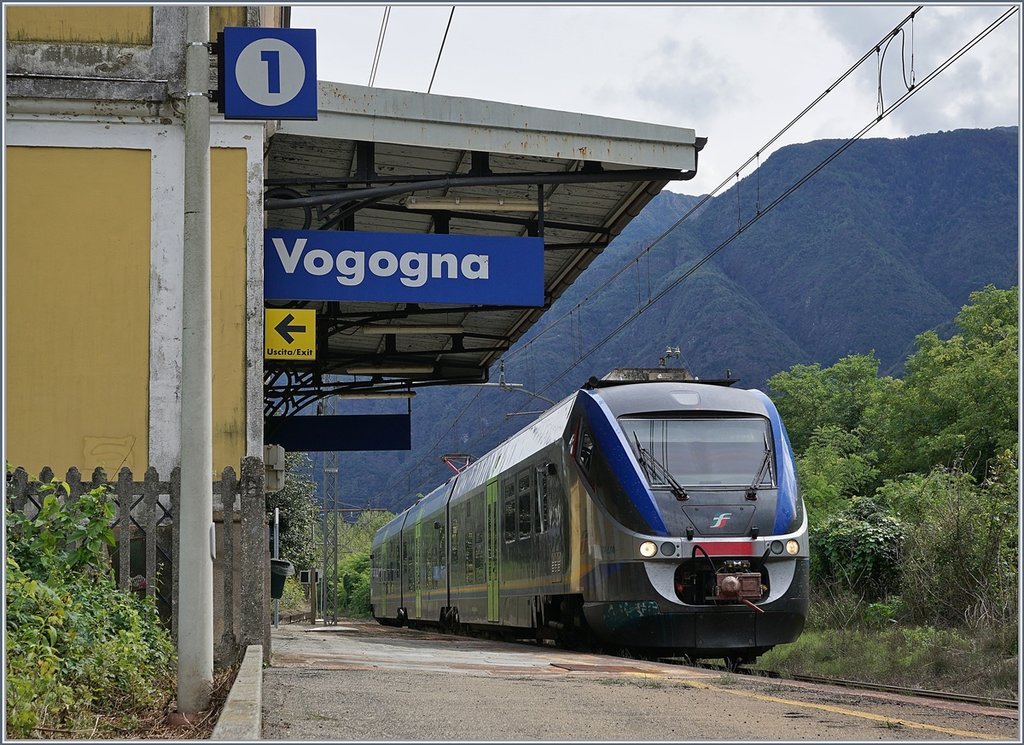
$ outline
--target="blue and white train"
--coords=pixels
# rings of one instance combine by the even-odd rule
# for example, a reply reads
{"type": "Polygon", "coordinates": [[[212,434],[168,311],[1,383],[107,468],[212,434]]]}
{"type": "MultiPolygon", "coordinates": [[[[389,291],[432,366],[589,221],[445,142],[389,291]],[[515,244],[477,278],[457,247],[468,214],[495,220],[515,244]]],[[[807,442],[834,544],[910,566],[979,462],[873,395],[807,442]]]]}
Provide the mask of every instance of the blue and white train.
{"type": "Polygon", "coordinates": [[[603,381],[592,380],[525,428],[445,482],[378,531],[371,549],[371,599],[373,616],[382,623],[484,631],[516,638],[550,639],[567,646],[624,650],[643,655],[725,659],[730,664],[752,661],[775,645],[794,641],[802,631],[807,613],[809,560],[806,513],[798,489],[791,446],[775,406],[762,392],[688,380],[663,380],[671,370],[619,371],[603,381]]]}

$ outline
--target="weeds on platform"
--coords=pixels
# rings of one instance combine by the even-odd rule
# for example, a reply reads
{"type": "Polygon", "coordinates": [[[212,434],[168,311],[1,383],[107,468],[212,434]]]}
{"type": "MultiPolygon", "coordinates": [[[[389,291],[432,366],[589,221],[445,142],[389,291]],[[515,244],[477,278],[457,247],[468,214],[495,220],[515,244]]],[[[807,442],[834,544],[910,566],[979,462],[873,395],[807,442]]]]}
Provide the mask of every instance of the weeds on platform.
{"type": "Polygon", "coordinates": [[[56,481],[43,487],[41,508],[33,518],[6,508],[6,735],[13,738],[104,737],[104,724],[112,717],[128,721],[164,707],[174,683],[175,649],[151,599],[116,589],[106,551],[116,544],[109,524],[115,511],[107,487],[99,487],[70,501],[65,483],[56,481]]]}

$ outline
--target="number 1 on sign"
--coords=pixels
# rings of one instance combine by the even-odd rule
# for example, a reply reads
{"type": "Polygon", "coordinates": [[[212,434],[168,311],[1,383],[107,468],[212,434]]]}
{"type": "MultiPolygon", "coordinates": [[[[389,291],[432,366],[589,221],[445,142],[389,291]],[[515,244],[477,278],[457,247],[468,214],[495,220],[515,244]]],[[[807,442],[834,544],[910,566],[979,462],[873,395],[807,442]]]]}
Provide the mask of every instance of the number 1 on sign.
{"type": "Polygon", "coordinates": [[[267,69],[268,93],[281,93],[280,54],[278,50],[263,50],[261,53],[261,61],[267,64],[267,69]]]}

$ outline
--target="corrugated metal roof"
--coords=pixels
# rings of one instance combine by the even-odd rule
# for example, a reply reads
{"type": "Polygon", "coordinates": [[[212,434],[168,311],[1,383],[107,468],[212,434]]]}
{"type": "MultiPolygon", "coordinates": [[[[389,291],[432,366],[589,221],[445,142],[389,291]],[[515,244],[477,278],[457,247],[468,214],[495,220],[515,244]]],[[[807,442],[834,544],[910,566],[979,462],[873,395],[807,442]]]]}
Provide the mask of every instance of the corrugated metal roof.
{"type": "MultiPolygon", "coordinates": [[[[538,213],[430,212],[406,209],[405,199],[463,196],[538,200],[538,189],[544,189],[545,301],[549,306],[670,180],[691,178],[696,173],[697,154],[705,141],[688,129],[469,99],[319,82],[319,119],[315,122],[283,122],[268,140],[266,203],[268,228],[319,228],[382,232],[523,236],[538,234],[538,213]]],[[[392,391],[425,385],[487,381],[489,367],[541,316],[546,308],[527,308],[351,302],[294,302],[287,306],[318,309],[318,360],[314,363],[265,362],[267,413],[287,414],[331,392],[392,391]],[[351,364],[426,364],[434,365],[434,373],[370,377],[341,374],[351,364]],[[384,324],[461,325],[463,334],[391,335],[363,333],[362,326],[384,324]]]]}

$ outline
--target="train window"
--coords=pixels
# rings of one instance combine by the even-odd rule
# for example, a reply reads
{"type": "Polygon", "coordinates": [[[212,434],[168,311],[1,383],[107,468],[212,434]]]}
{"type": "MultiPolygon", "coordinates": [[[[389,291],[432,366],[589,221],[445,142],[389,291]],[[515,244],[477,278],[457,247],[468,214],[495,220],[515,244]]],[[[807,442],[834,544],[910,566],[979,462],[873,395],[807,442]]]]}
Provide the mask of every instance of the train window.
{"type": "Polygon", "coordinates": [[[484,564],[483,536],[483,532],[477,532],[475,536],[474,552],[473,557],[475,574],[478,578],[483,579],[484,569],[483,562],[484,564]]]}
{"type": "Polygon", "coordinates": [[[579,446],[577,454],[577,460],[585,471],[589,471],[592,459],[594,447],[594,442],[589,432],[584,428],[581,433],[579,446]]]}
{"type": "Polygon", "coordinates": [[[532,520],[532,506],[531,473],[529,469],[524,469],[517,474],[519,525],[519,538],[527,538],[531,534],[532,520]]]}
{"type": "Polygon", "coordinates": [[[474,547],[474,533],[470,530],[466,535],[465,555],[466,565],[466,579],[467,583],[475,582],[474,547]]]}
{"type": "Polygon", "coordinates": [[[772,486],[774,481],[769,420],[759,417],[732,417],[728,418],[696,417],[672,419],[624,419],[619,422],[640,463],[649,462],[655,466],[644,469],[653,487],[665,486],[666,482],[656,466],[662,466],[683,486],[772,486]]]}
{"type": "Polygon", "coordinates": [[[546,466],[541,466],[536,469],[536,509],[534,515],[534,528],[537,533],[542,533],[546,531],[549,523],[548,506],[548,479],[546,466]]]}
{"type": "MultiPolygon", "coordinates": [[[[504,507],[503,532],[505,542],[511,542],[516,540],[516,497],[515,499],[514,488],[511,493],[507,492],[504,497],[504,507]]],[[[514,487],[513,481],[508,483],[514,487]]]]}
{"type": "Polygon", "coordinates": [[[457,560],[459,547],[458,540],[458,520],[453,518],[451,526],[451,535],[450,539],[451,553],[451,560],[453,563],[457,560]]]}

